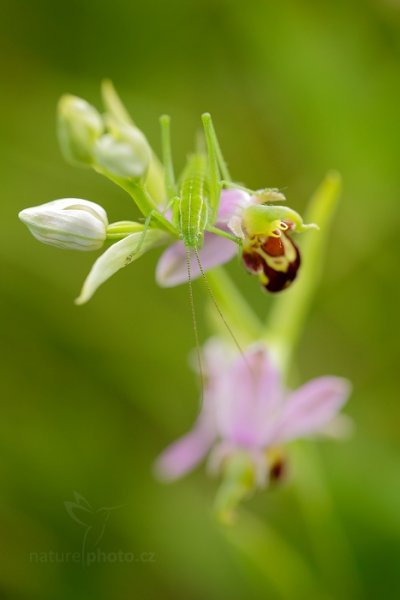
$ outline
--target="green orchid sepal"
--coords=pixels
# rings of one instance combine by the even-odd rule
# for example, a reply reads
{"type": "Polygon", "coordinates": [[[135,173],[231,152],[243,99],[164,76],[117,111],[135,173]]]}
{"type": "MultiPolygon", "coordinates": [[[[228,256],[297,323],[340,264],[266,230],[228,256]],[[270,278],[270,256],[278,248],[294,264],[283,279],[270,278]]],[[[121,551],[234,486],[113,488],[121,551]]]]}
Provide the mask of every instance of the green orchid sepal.
{"type": "Polygon", "coordinates": [[[252,204],[243,211],[242,221],[245,229],[249,237],[261,235],[268,236],[273,236],[275,231],[281,229],[281,223],[290,223],[294,231],[299,232],[303,232],[312,229],[318,229],[318,225],[313,223],[305,224],[300,214],[292,209],[285,206],[281,206],[260,204],[252,204]]]}
{"type": "Polygon", "coordinates": [[[144,225],[142,229],[134,232],[124,237],[107,249],[95,262],[84,283],[79,296],[74,302],[80,306],[90,300],[99,287],[120,269],[127,266],[139,258],[150,249],[166,244],[171,240],[171,236],[163,230],[150,228],[146,230],[144,225]]]}

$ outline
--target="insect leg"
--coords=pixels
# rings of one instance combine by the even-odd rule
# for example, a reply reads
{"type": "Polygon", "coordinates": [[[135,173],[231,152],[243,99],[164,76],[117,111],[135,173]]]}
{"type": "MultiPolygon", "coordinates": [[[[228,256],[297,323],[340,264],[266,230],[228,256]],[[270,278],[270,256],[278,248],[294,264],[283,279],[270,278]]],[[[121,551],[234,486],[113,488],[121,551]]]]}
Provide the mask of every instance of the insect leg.
{"type": "Polygon", "coordinates": [[[208,154],[209,168],[209,203],[211,211],[209,222],[211,225],[215,223],[217,215],[221,190],[220,177],[216,148],[215,139],[213,135],[213,129],[211,117],[209,113],[202,114],[202,119],[208,154]]]}
{"type": "Polygon", "coordinates": [[[132,254],[131,255],[132,258],[141,251],[141,249],[145,240],[145,238],[151,222],[151,219],[157,214],[157,210],[152,210],[147,216],[144,223],[144,226],[141,237],[136,248],[132,254]]]}
{"type": "MultiPolygon", "coordinates": [[[[210,114],[206,112],[202,117],[204,129],[207,129],[210,140],[213,146],[219,168],[223,179],[227,181],[231,182],[232,180],[227,164],[223,156],[221,149],[210,114]]],[[[206,135],[207,138],[207,132],[206,135]]]]}
{"type": "Polygon", "coordinates": [[[162,155],[165,172],[164,171],[165,185],[169,203],[176,195],[176,187],[173,164],[172,155],[170,133],[170,119],[169,115],[162,115],[160,118],[162,147],[162,155]]]}

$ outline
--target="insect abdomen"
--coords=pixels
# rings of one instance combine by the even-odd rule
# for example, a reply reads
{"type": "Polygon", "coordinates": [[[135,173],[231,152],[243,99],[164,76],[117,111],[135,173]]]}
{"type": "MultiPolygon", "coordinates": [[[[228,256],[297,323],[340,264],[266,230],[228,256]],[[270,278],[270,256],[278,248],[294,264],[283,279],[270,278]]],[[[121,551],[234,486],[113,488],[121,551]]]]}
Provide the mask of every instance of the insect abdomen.
{"type": "Polygon", "coordinates": [[[204,232],[208,221],[208,198],[209,194],[207,176],[207,160],[205,156],[197,154],[189,157],[187,165],[183,173],[179,189],[179,196],[174,213],[174,220],[177,227],[186,246],[198,249],[202,245],[204,232]]]}

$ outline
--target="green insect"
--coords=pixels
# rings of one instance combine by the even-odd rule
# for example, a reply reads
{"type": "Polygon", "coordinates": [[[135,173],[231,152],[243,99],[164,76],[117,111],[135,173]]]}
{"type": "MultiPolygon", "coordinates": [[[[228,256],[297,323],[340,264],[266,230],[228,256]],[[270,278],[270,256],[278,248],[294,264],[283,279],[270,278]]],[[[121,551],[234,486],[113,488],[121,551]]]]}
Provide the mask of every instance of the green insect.
{"type": "Polygon", "coordinates": [[[162,139],[162,153],[165,170],[165,186],[167,193],[167,207],[172,213],[172,222],[185,246],[190,300],[196,344],[199,357],[199,366],[202,371],[196,315],[193,298],[191,270],[191,254],[194,253],[200,272],[205,283],[209,294],[222,320],[239,350],[242,354],[242,349],[224,316],[210,288],[199,257],[199,251],[202,247],[204,242],[204,235],[206,231],[225,237],[238,243],[238,239],[215,226],[219,205],[220,195],[224,182],[230,182],[231,178],[225,161],[222,155],[210,114],[205,112],[202,116],[205,144],[201,138],[199,150],[188,157],[185,167],[178,181],[175,180],[171,149],[170,130],[170,116],[164,115],[160,118],[162,139]]]}
{"type": "MultiPolygon", "coordinates": [[[[165,172],[165,186],[167,191],[168,207],[172,209],[172,221],[187,249],[192,249],[196,254],[203,244],[204,232],[208,231],[238,240],[214,226],[218,211],[220,195],[224,179],[230,181],[230,176],[221,152],[209,112],[202,115],[206,151],[202,148],[188,157],[186,165],[177,183],[175,179],[171,152],[170,131],[170,119],[167,115],[161,116],[162,150],[165,172]]],[[[199,146],[204,145],[201,140],[199,146]]]]}
{"type": "MultiPolygon", "coordinates": [[[[205,112],[202,116],[204,137],[199,138],[199,149],[188,157],[185,167],[177,182],[175,178],[171,149],[170,128],[170,116],[164,115],[160,118],[162,145],[162,155],[164,167],[164,183],[167,199],[164,209],[154,208],[148,210],[144,226],[142,238],[134,254],[139,254],[147,233],[154,222],[162,228],[177,236],[183,243],[187,254],[189,283],[191,278],[190,267],[191,253],[195,255],[201,273],[204,278],[204,273],[199,256],[199,250],[202,248],[206,231],[229,239],[239,244],[242,242],[235,236],[215,226],[218,212],[220,196],[223,185],[232,186],[230,175],[220,148],[210,114],[205,112]],[[172,215],[169,220],[165,216],[168,212],[172,215]]],[[[135,198],[140,190],[136,185],[135,198]]],[[[147,200],[147,207],[152,204],[147,200]]]]}

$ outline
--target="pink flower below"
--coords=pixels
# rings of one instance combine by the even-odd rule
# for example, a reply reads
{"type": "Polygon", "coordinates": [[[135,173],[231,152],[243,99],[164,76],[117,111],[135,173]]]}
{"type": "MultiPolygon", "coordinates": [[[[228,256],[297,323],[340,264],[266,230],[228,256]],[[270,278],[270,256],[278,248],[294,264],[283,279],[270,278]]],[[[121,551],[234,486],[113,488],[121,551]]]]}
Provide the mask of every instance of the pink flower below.
{"type": "Polygon", "coordinates": [[[332,421],[349,396],[350,383],[342,378],[330,376],[318,377],[292,392],[283,387],[280,374],[263,346],[257,345],[250,347],[245,354],[245,359],[241,356],[227,358],[225,350],[219,342],[211,341],[206,346],[204,353],[204,362],[207,379],[202,410],[193,429],[165,450],[157,460],[156,471],[159,477],[165,480],[177,479],[195,467],[212,448],[211,466],[217,470],[227,457],[238,451],[245,451],[252,459],[258,485],[264,485],[268,479],[269,466],[264,453],[295,439],[322,433],[332,421]]]}

